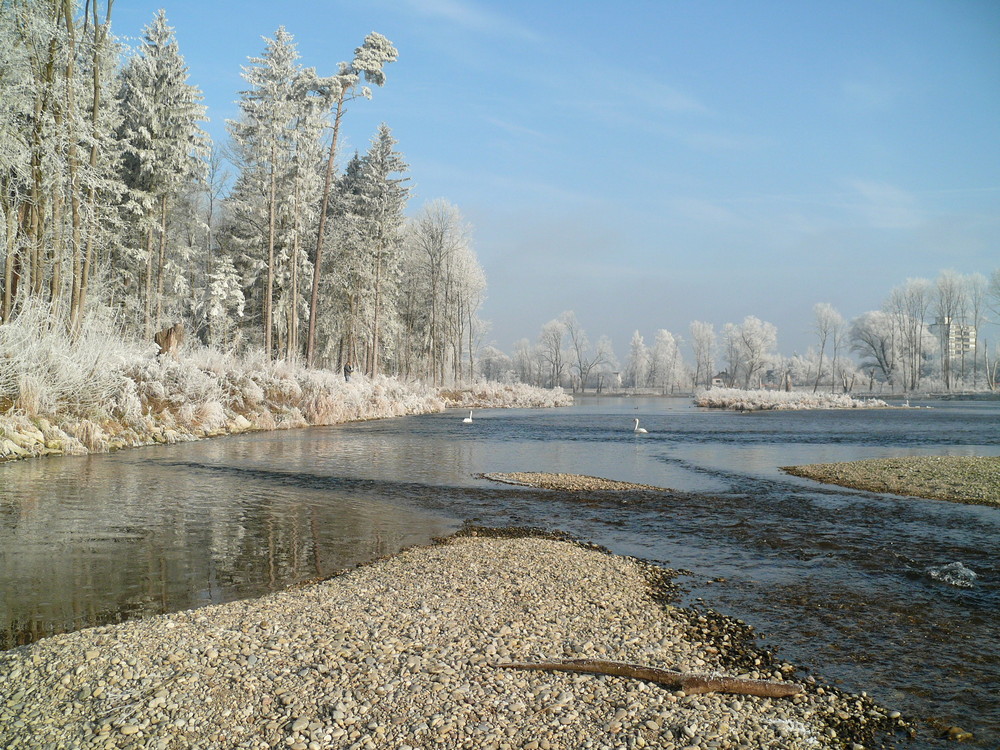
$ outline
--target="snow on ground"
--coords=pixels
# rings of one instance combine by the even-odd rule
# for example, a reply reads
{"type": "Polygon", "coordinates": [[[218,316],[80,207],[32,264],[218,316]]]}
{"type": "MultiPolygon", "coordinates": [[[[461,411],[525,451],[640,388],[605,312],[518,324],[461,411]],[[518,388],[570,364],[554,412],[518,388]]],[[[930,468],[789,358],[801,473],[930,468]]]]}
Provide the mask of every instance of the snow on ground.
{"type": "Polygon", "coordinates": [[[886,402],[879,399],[859,399],[846,394],[752,390],[746,390],[731,388],[712,388],[697,391],[694,398],[696,406],[743,411],[824,409],[867,408],[881,408],[889,406],[886,402]]]}

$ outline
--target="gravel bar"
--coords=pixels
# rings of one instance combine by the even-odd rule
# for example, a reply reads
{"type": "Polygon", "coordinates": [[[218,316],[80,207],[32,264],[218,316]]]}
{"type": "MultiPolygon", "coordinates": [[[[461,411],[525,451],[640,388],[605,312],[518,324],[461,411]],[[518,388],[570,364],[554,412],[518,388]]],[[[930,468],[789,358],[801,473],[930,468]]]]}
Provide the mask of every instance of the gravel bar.
{"type": "Polygon", "coordinates": [[[942,456],[912,456],[904,457],[782,467],[784,471],[794,475],[819,481],[862,490],[982,505],[1000,505],[1000,457],[942,456]]]}
{"type": "Polygon", "coordinates": [[[325,581],[263,597],[56,636],[0,654],[0,746],[7,748],[355,748],[474,748],[573,749],[852,748],[892,747],[891,731],[907,728],[902,719],[863,696],[850,695],[806,677],[806,692],[784,699],[715,694],[690,695],[654,684],[619,677],[498,669],[496,663],[574,658],[610,659],[689,671],[711,671],[753,678],[796,680],[792,665],[775,663],[769,653],[755,649],[748,625],[712,612],[671,606],[671,573],[653,565],[574,542],[502,531],[472,531],[363,566],[325,581]]]}
{"type": "Polygon", "coordinates": [[[654,486],[577,474],[530,472],[514,472],[512,473],[487,473],[479,475],[486,479],[506,484],[572,492],[593,491],[643,491],[668,492],[668,489],[654,486]]]}

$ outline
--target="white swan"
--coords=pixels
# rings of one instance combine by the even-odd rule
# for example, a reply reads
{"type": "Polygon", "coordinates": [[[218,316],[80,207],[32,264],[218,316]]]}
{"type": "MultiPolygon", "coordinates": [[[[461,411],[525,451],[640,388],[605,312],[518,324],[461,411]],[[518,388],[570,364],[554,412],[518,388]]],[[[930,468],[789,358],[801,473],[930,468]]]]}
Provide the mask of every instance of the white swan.
{"type": "Polygon", "coordinates": [[[633,433],[642,433],[644,434],[648,432],[646,429],[639,427],[639,419],[635,417],[634,422],[634,426],[633,433]]]}
{"type": "Polygon", "coordinates": [[[472,414],[473,413],[470,409],[470,413],[469,416],[463,419],[463,423],[473,423],[472,414]]]}

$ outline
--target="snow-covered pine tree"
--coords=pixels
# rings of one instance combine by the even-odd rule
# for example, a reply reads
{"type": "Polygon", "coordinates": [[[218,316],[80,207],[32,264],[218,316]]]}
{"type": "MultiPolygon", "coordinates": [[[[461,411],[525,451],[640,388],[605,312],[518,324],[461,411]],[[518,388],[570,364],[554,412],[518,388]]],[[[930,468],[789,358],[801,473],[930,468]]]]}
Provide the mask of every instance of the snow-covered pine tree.
{"type": "Polygon", "coordinates": [[[188,81],[188,69],[162,9],[144,30],[143,40],[137,53],[128,60],[120,76],[119,102],[122,115],[119,137],[124,151],[123,163],[125,180],[129,190],[128,208],[136,217],[142,236],[134,238],[133,251],[125,257],[126,284],[141,292],[144,335],[148,336],[162,323],[165,281],[169,278],[175,288],[191,258],[183,243],[172,243],[168,232],[171,203],[194,182],[204,181],[210,144],[208,137],[198,124],[206,119],[200,90],[188,81]],[[143,266],[134,264],[140,258],[143,266]]]}
{"type": "Polygon", "coordinates": [[[370,148],[362,160],[358,183],[358,200],[355,205],[362,213],[362,222],[365,264],[368,270],[364,275],[365,286],[362,290],[362,297],[367,303],[362,308],[365,319],[366,343],[365,369],[368,373],[379,374],[385,341],[384,330],[394,328],[398,319],[396,311],[402,247],[402,228],[405,221],[404,212],[408,196],[405,173],[408,167],[400,153],[395,150],[396,141],[387,125],[383,123],[372,140],[370,148]]]}
{"type": "Polygon", "coordinates": [[[280,26],[273,38],[265,38],[265,51],[260,57],[251,57],[242,75],[250,87],[241,94],[239,119],[229,122],[233,155],[241,172],[229,201],[231,216],[228,247],[237,254],[232,260],[245,274],[249,296],[254,299],[251,318],[259,328],[261,344],[269,357],[279,347],[288,358],[299,355],[299,318],[303,305],[303,293],[311,267],[304,239],[314,231],[319,198],[322,133],[327,124],[325,101],[311,94],[316,73],[301,67],[293,36],[280,26]],[[283,346],[274,347],[276,335],[283,346]]]}

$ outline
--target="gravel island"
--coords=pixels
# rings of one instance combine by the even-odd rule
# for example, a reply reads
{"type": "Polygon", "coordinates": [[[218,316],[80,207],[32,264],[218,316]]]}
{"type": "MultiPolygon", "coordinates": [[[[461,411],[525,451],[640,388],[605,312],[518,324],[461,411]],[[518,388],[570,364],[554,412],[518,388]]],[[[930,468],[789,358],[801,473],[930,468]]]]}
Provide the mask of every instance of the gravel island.
{"type": "Polygon", "coordinates": [[[752,631],[744,623],[712,612],[671,606],[672,573],[650,564],[551,536],[526,536],[515,530],[470,530],[435,545],[412,549],[318,583],[263,597],[56,636],[0,654],[0,746],[7,748],[399,748],[674,748],[868,748],[891,746],[891,731],[906,728],[902,719],[863,696],[849,695],[801,674],[754,646],[752,631]],[[617,660],[685,671],[804,682],[805,692],[782,699],[713,693],[687,695],[682,691],[628,678],[497,668],[498,663],[572,658],[617,660]]]}
{"type": "Polygon", "coordinates": [[[896,458],[872,459],[850,462],[781,467],[783,471],[798,476],[857,489],[965,503],[1000,506],[1000,457],[944,456],[910,456],[896,458]]]}
{"type": "Polygon", "coordinates": [[[525,472],[497,473],[493,472],[479,475],[486,479],[506,484],[572,492],[592,492],[596,491],[627,492],[640,491],[669,492],[664,488],[585,475],[561,473],[525,472]]]}

